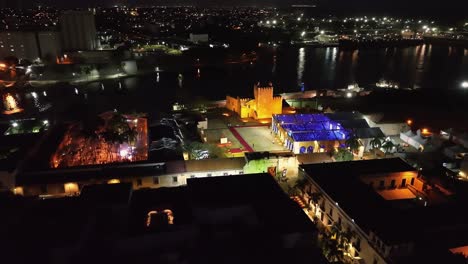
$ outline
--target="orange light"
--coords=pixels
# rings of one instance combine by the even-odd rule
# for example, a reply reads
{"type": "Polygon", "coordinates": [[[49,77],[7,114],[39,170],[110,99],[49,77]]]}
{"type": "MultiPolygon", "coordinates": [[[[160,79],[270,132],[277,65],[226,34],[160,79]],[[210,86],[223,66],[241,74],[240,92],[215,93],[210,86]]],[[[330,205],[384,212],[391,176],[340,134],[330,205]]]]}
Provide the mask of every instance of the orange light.
{"type": "Polygon", "coordinates": [[[408,119],[407,122],[408,125],[412,125],[413,121],[410,119],[408,119]]]}
{"type": "Polygon", "coordinates": [[[116,184],[120,183],[120,180],[118,179],[112,179],[107,182],[109,184],[116,184]]]}
{"type": "Polygon", "coordinates": [[[0,63],[0,68],[5,68],[8,66],[4,63],[0,63]]]}
{"type": "Polygon", "coordinates": [[[426,128],[422,129],[422,131],[423,134],[428,134],[429,132],[430,131],[426,128]]]}

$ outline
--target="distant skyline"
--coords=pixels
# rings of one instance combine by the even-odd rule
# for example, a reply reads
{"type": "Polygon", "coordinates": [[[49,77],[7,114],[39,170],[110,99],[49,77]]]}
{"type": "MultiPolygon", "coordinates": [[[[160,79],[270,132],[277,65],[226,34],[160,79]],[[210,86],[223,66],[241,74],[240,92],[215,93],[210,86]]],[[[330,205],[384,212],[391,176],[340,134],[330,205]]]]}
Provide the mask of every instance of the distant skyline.
{"type": "Polygon", "coordinates": [[[265,6],[286,7],[295,4],[318,4],[317,12],[322,12],[329,13],[338,12],[338,14],[374,14],[379,15],[384,14],[401,16],[405,15],[412,16],[431,17],[445,19],[449,18],[461,20],[462,19],[468,19],[468,1],[452,0],[447,0],[443,1],[437,0],[81,0],[77,1],[59,0],[0,0],[0,7],[28,7],[40,4],[51,5],[64,8],[75,7],[105,6],[122,5],[181,5],[212,6],[265,6]]]}

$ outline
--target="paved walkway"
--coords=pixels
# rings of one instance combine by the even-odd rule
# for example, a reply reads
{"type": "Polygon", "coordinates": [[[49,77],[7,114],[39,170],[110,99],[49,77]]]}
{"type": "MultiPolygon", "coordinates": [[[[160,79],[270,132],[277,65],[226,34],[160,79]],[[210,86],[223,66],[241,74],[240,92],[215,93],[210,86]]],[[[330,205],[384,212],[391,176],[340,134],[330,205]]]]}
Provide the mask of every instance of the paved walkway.
{"type": "Polygon", "coordinates": [[[229,129],[236,139],[243,145],[244,149],[248,152],[254,152],[254,151],[250,146],[243,138],[238,132],[235,128],[236,127],[229,127],[229,129]]]}

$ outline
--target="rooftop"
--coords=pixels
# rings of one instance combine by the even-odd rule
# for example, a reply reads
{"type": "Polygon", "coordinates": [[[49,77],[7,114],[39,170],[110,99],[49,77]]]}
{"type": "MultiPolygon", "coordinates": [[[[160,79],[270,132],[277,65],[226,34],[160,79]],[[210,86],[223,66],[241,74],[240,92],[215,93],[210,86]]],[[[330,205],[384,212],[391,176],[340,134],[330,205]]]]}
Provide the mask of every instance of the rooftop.
{"type": "Polygon", "coordinates": [[[405,191],[387,192],[376,191],[359,179],[364,175],[377,175],[384,176],[385,174],[414,171],[416,170],[400,158],[369,160],[299,165],[346,213],[350,217],[366,232],[373,231],[385,242],[390,243],[406,242],[424,238],[429,232],[435,231],[432,235],[444,225],[451,226],[458,224],[465,226],[468,218],[458,216],[461,204],[457,204],[453,199],[445,203],[437,203],[427,206],[422,206],[405,191]],[[417,222],[418,228],[407,224],[417,222]]]}
{"type": "Polygon", "coordinates": [[[296,141],[345,140],[351,137],[354,132],[358,138],[366,138],[383,137],[384,135],[380,129],[381,128],[370,128],[367,122],[362,115],[356,112],[337,112],[339,113],[315,114],[301,114],[279,115],[274,115],[273,117],[280,126],[296,141]]]}

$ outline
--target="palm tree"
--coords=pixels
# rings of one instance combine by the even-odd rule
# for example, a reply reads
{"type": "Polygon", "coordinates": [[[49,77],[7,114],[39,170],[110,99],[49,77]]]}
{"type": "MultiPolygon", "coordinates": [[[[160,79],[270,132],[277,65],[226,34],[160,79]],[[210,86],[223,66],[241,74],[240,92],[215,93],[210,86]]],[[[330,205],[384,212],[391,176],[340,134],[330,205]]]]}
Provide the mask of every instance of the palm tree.
{"type": "Polygon", "coordinates": [[[348,229],[340,233],[340,247],[344,250],[342,251],[347,251],[352,241],[356,236],[356,233],[350,229],[348,227],[348,229]]]}
{"type": "Polygon", "coordinates": [[[380,149],[382,146],[382,144],[384,140],[382,138],[376,137],[374,138],[370,141],[370,145],[374,150],[374,156],[376,156],[376,154],[375,150],[380,149]]]}
{"type": "Polygon", "coordinates": [[[309,194],[310,198],[310,199],[314,204],[314,216],[318,215],[317,214],[318,205],[323,195],[319,192],[313,192],[309,194]]]}
{"type": "Polygon", "coordinates": [[[391,140],[387,140],[389,141],[385,141],[382,145],[382,149],[383,148],[385,152],[385,157],[389,151],[390,152],[395,146],[394,144],[391,140]]]}
{"type": "Polygon", "coordinates": [[[308,182],[305,177],[298,179],[295,183],[294,188],[295,188],[301,191],[301,193],[304,193],[304,190],[307,185],[307,181],[308,182]]]}
{"type": "Polygon", "coordinates": [[[351,151],[352,152],[353,152],[357,151],[362,144],[361,143],[360,141],[356,136],[354,132],[346,141],[345,144],[351,151]]]}

